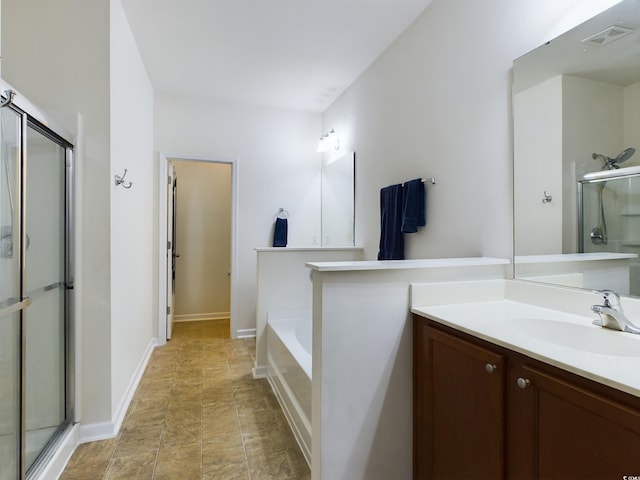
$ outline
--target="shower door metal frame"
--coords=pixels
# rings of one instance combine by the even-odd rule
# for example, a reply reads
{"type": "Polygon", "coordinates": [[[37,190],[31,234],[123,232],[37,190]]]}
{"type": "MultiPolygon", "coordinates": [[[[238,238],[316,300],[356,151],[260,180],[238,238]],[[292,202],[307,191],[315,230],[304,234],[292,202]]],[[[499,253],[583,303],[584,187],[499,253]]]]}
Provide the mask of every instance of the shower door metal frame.
{"type": "Polygon", "coordinates": [[[577,221],[578,253],[584,253],[584,203],[583,199],[584,189],[584,184],[597,183],[635,177],[640,175],[640,166],[634,166],[615,169],[610,169],[588,173],[578,178],[577,185],[577,197],[578,216],[577,221]]]}
{"type": "Polygon", "coordinates": [[[3,101],[9,100],[2,108],[8,108],[14,111],[20,119],[20,144],[19,177],[16,207],[20,230],[20,293],[20,301],[9,308],[20,311],[20,416],[20,455],[19,462],[20,480],[37,475],[54,453],[57,442],[74,422],[75,410],[74,402],[75,394],[75,365],[74,356],[75,348],[74,287],[75,255],[74,235],[75,229],[74,196],[73,137],[61,127],[56,125],[24,97],[18,94],[8,100],[9,92],[16,92],[13,88],[5,82],[0,80],[1,97],[3,101]],[[54,433],[29,469],[26,468],[26,310],[32,301],[27,295],[26,265],[27,261],[27,222],[26,199],[28,153],[27,148],[27,136],[29,127],[63,148],[65,153],[65,160],[64,262],[64,291],[65,383],[65,418],[54,433]]]}

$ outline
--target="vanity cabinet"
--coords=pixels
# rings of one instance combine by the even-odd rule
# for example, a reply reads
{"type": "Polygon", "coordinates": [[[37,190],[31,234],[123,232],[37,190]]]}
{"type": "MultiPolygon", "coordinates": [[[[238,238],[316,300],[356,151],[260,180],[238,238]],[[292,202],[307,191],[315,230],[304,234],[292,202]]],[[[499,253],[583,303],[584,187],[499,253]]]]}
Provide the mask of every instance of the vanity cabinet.
{"type": "Polygon", "coordinates": [[[444,326],[418,315],[414,316],[414,479],[421,479],[584,479],[621,479],[625,476],[640,475],[640,398],[613,389],[499,346],[444,326]]]}

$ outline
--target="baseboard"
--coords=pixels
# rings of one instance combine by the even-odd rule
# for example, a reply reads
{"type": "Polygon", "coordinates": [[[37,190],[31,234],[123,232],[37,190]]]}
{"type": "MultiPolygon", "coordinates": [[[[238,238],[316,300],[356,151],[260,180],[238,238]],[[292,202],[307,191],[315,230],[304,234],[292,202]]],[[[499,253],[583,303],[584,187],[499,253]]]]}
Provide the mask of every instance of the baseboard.
{"type": "Polygon", "coordinates": [[[114,430],[116,434],[118,433],[126,414],[128,408],[144,372],[153,351],[158,344],[158,338],[152,338],[149,342],[143,355],[130,381],[124,396],[122,398],[113,418],[114,426],[114,430]]]}
{"type": "Polygon", "coordinates": [[[262,365],[262,366],[257,365],[252,368],[253,377],[254,379],[258,379],[267,378],[267,366],[262,365]]]}
{"type": "Polygon", "coordinates": [[[212,313],[184,314],[180,315],[174,315],[173,318],[174,322],[185,322],[204,321],[215,320],[230,319],[230,312],[214,312],[212,313]]]}
{"type": "Polygon", "coordinates": [[[113,438],[117,435],[118,431],[115,428],[115,422],[109,421],[111,422],[102,422],[87,424],[80,424],[79,429],[78,444],[85,443],[113,438]]]}
{"type": "Polygon", "coordinates": [[[236,330],[236,334],[234,338],[240,338],[238,339],[249,338],[255,338],[256,336],[256,328],[250,328],[248,329],[240,329],[236,330]]]}
{"type": "Polygon", "coordinates": [[[157,338],[152,338],[149,343],[129,383],[128,387],[117,408],[110,422],[103,422],[81,425],[78,443],[82,443],[113,438],[118,434],[128,408],[153,351],[159,343],[157,338]]]}

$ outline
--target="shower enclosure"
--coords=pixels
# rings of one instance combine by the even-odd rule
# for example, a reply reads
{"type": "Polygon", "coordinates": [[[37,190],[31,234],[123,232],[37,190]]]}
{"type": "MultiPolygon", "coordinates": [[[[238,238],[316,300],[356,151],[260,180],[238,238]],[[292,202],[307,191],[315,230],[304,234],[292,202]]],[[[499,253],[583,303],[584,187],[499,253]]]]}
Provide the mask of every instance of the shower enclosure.
{"type": "MultiPolygon", "coordinates": [[[[595,252],[611,252],[640,254],[640,166],[623,168],[614,168],[586,174],[578,179],[578,229],[579,253],[595,252]]],[[[640,295],[640,260],[634,260],[630,266],[630,294],[640,295]]]]}
{"type": "Polygon", "coordinates": [[[27,100],[4,89],[0,113],[0,236],[0,478],[9,480],[33,478],[40,472],[73,419],[72,316],[72,220],[71,201],[73,172],[72,161],[73,146],[69,136],[60,129],[53,130],[50,124],[27,100]]]}

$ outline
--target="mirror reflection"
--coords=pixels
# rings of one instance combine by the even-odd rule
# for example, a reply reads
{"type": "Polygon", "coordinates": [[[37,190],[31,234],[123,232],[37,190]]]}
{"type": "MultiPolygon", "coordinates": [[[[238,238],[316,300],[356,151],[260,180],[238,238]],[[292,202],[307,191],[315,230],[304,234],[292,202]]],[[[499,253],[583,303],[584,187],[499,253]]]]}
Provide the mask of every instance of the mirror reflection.
{"type": "Polygon", "coordinates": [[[354,201],[355,179],[355,152],[350,151],[336,158],[326,158],[323,162],[321,181],[321,216],[322,246],[354,246],[354,201]]]}
{"type": "Polygon", "coordinates": [[[634,152],[640,145],[640,0],[625,0],[577,27],[515,61],[513,71],[514,161],[514,261],[516,278],[594,289],[610,288],[625,294],[640,295],[640,155],[634,152]]]}

